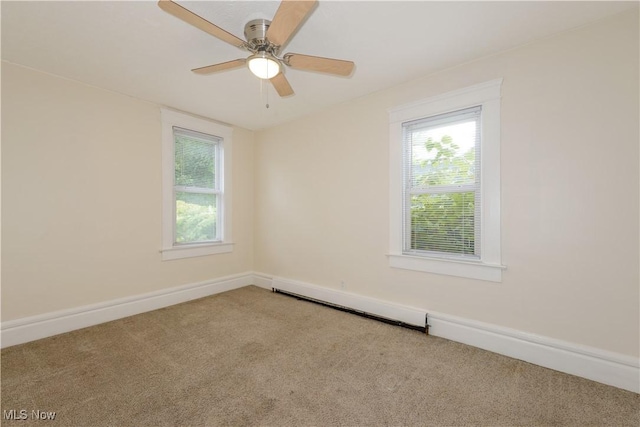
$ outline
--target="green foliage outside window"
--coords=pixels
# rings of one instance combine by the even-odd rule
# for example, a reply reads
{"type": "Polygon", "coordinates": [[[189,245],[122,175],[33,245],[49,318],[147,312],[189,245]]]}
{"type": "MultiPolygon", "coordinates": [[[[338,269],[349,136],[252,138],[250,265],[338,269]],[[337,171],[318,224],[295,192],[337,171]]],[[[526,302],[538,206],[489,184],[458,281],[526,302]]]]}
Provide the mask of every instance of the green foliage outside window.
{"type": "MultiPolygon", "coordinates": [[[[447,192],[411,195],[411,250],[442,252],[470,255],[475,254],[475,195],[473,191],[447,192]]],[[[473,147],[462,153],[450,136],[443,136],[439,142],[429,137],[423,145],[430,156],[424,160],[414,160],[412,166],[414,172],[412,187],[430,187],[471,184],[475,183],[475,148],[473,147]]]]}
{"type": "Polygon", "coordinates": [[[175,185],[190,189],[190,192],[176,190],[176,243],[196,243],[216,240],[217,204],[217,195],[205,192],[198,192],[198,189],[204,189],[211,190],[215,189],[215,166],[216,144],[211,142],[176,134],[175,139],[175,185]]]}
{"type": "Polygon", "coordinates": [[[213,189],[215,185],[215,153],[216,147],[214,143],[207,141],[198,140],[184,136],[176,135],[175,142],[175,185],[180,186],[206,188],[213,189]]]}
{"type": "Polygon", "coordinates": [[[178,192],[176,195],[176,243],[204,242],[215,240],[215,236],[217,215],[217,210],[215,202],[215,195],[211,194],[199,194],[178,192]]]}

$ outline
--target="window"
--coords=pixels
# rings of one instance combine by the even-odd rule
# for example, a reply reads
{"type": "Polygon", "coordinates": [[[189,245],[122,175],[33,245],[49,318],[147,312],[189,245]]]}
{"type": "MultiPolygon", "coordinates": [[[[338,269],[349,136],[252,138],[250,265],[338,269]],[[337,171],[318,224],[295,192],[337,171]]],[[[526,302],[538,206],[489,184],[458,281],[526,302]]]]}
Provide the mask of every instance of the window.
{"type": "Polygon", "coordinates": [[[501,79],[438,96],[430,99],[390,110],[391,233],[389,261],[393,267],[501,282],[502,271],[500,247],[500,123],[500,95],[501,79]]]}
{"type": "Polygon", "coordinates": [[[479,259],[479,245],[481,193],[479,182],[480,150],[480,123],[481,105],[467,109],[403,123],[404,169],[404,235],[403,254],[444,256],[479,259]]]}
{"type": "Polygon", "coordinates": [[[230,181],[231,129],[226,126],[173,111],[162,109],[163,165],[163,240],[162,259],[166,260],[228,252],[232,251],[230,220],[231,210],[230,181]]]}
{"type": "Polygon", "coordinates": [[[174,126],[173,130],[174,142],[174,159],[175,177],[174,182],[175,214],[174,245],[179,245],[208,242],[219,242],[222,236],[217,208],[222,205],[222,196],[219,173],[219,149],[220,138],[214,136],[179,128],[174,126]]]}

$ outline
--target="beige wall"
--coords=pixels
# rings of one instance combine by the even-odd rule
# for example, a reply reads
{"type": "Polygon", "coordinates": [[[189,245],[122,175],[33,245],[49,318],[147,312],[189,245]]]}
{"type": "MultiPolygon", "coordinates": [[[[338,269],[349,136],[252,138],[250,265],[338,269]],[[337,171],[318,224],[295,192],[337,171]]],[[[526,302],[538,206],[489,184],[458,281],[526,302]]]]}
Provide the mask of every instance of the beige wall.
{"type": "Polygon", "coordinates": [[[253,262],[253,132],[234,128],[233,139],[233,234],[236,244],[234,253],[162,262],[159,251],[161,246],[161,130],[159,106],[10,64],[2,63],[2,321],[10,320],[211,279],[227,275],[251,271],[253,262]]]}
{"type": "Polygon", "coordinates": [[[351,292],[525,331],[638,357],[639,343],[638,196],[639,192],[638,19],[637,10],[607,20],[346,103],[332,109],[258,134],[256,142],[255,207],[255,270],[336,289],[343,279],[351,292]],[[501,284],[389,268],[386,255],[389,245],[388,108],[500,77],[504,77],[502,111],[502,237],[503,263],[508,266],[501,284]]]}

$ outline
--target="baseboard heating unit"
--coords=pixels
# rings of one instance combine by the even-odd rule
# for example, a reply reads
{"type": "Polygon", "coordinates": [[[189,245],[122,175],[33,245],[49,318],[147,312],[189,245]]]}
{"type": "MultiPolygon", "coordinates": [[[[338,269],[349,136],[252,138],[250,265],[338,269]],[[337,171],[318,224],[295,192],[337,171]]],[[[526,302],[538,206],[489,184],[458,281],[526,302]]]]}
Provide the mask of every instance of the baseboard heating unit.
{"type": "Polygon", "coordinates": [[[428,334],[428,322],[425,315],[425,326],[420,326],[411,324],[401,321],[388,318],[374,314],[344,306],[324,301],[287,291],[276,288],[272,288],[273,292],[286,296],[313,303],[341,311],[357,315],[362,317],[397,326],[422,332],[428,334]]]}

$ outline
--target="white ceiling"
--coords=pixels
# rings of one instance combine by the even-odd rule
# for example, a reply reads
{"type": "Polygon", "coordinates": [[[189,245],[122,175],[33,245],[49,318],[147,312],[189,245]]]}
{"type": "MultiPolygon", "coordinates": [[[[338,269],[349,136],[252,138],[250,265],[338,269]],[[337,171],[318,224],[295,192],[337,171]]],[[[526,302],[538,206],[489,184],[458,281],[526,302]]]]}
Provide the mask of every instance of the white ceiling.
{"type": "MultiPolygon", "coordinates": [[[[154,1],[1,2],[1,59],[249,129],[267,128],[363,95],[606,17],[637,6],[637,2],[535,2],[336,1],[320,0],[310,17],[283,51],[352,60],[356,63],[355,73],[347,78],[288,69],[286,74],[296,94],[281,100],[268,83],[261,94],[261,82],[244,68],[203,76],[193,74],[189,69],[248,56],[246,52],[225,43],[162,11],[154,1]],[[267,97],[270,109],[265,108],[267,97]]],[[[178,1],[185,7],[243,39],[244,24],[252,18],[273,18],[279,2],[269,1],[178,1]]]]}

